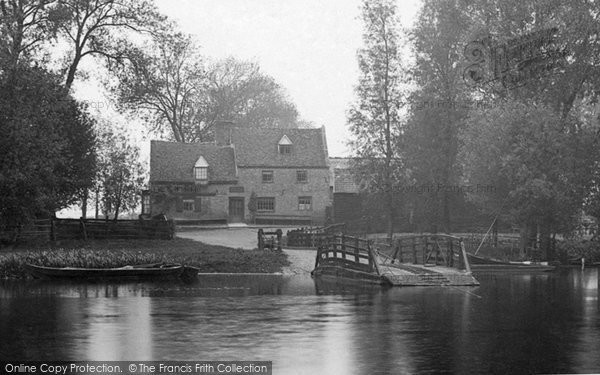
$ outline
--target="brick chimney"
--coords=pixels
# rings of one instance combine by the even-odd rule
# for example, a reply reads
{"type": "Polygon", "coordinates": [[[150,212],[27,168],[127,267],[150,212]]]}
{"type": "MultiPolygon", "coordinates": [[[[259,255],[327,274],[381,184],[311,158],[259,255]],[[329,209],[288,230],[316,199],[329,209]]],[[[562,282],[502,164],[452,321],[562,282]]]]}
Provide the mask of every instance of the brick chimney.
{"type": "Polygon", "coordinates": [[[217,145],[223,146],[231,144],[231,131],[235,124],[233,121],[226,121],[220,120],[215,123],[214,127],[215,141],[217,145]]]}

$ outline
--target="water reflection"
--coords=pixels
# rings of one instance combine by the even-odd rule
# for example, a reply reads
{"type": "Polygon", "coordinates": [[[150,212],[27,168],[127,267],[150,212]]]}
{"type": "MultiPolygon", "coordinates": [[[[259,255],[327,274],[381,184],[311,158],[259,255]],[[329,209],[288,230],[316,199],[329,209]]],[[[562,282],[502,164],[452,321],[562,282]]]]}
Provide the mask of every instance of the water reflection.
{"type": "Polygon", "coordinates": [[[207,277],[192,285],[173,282],[153,283],[96,284],[23,282],[0,284],[0,359],[129,360],[159,359],[206,360],[273,360],[276,374],[366,374],[446,372],[461,373],[599,372],[600,364],[597,349],[600,345],[600,329],[597,269],[570,269],[548,274],[517,275],[479,274],[479,288],[435,287],[382,289],[378,287],[320,281],[316,283],[308,276],[249,276],[207,277]]]}

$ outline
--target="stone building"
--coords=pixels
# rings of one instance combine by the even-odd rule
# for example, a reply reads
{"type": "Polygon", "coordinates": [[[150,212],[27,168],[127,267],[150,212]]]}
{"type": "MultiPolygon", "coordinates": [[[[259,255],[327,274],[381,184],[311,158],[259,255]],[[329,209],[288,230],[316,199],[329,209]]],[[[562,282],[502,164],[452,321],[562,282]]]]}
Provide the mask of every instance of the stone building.
{"type": "Polygon", "coordinates": [[[232,223],[253,221],[259,224],[281,224],[285,223],[321,225],[325,222],[326,209],[330,204],[328,155],[324,128],[314,129],[285,128],[281,129],[250,128],[227,123],[219,123],[215,129],[215,142],[183,144],[174,142],[151,141],[150,170],[150,186],[144,197],[143,213],[153,215],[162,213],[174,219],[204,222],[215,221],[232,223]]]}

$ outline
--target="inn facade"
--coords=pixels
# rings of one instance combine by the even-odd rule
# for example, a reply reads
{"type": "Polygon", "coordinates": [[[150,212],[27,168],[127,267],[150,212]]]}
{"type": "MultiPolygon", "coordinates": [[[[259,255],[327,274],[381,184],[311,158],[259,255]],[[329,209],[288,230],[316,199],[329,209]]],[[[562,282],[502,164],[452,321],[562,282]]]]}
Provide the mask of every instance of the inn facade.
{"type": "Polygon", "coordinates": [[[178,221],[219,222],[237,223],[322,225],[325,221],[327,208],[331,205],[328,153],[324,128],[283,128],[271,129],[246,127],[227,122],[220,122],[215,129],[215,143],[183,143],[159,141],[151,141],[149,190],[143,195],[143,213],[147,215],[163,214],[178,221]]]}

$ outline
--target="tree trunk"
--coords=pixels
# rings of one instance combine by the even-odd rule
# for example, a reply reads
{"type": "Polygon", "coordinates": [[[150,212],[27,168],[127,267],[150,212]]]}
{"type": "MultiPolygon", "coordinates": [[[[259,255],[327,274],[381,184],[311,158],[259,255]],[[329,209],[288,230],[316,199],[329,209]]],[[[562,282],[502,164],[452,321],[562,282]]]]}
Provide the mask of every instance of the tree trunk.
{"type": "Polygon", "coordinates": [[[520,257],[523,257],[526,253],[529,237],[529,229],[527,223],[522,223],[520,226],[519,230],[520,238],[520,257]]]}
{"type": "Polygon", "coordinates": [[[555,259],[554,249],[551,245],[552,241],[551,240],[551,232],[550,227],[545,221],[541,223],[539,237],[540,235],[540,250],[545,253],[545,257],[547,261],[551,261],[555,259]]]}
{"type": "Polygon", "coordinates": [[[95,219],[98,219],[99,217],[99,187],[96,187],[95,198],[95,219]]]}
{"type": "Polygon", "coordinates": [[[82,196],[81,217],[85,219],[87,216],[87,205],[89,196],[89,192],[87,189],[83,192],[82,196]]]}

